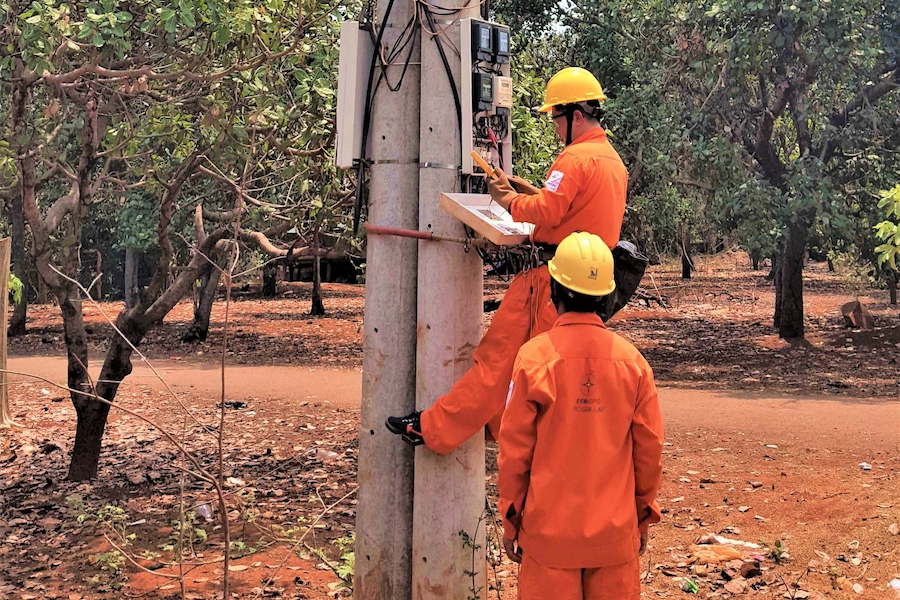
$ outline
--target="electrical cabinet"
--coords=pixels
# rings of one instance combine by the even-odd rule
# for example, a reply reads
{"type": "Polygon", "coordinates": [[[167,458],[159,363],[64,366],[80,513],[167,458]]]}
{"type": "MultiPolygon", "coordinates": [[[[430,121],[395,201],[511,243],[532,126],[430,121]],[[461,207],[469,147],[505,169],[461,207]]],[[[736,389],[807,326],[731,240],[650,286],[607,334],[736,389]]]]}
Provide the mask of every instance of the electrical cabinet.
{"type": "Polygon", "coordinates": [[[369,74],[374,48],[369,32],[361,29],[359,23],[354,21],[345,21],[341,26],[339,57],[339,72],[336,120],[336,146],[335,161],[337,167],[346,169],[354,166],[354,160],[360,158],[363,125],[369,74]]]}
{"type": "Polygon", "coordinates": [[[502,168],[506,173],[511,173],[511,111],[513,99],[512,80],[510,76],[510,30],[506,26],[477,19],[464,19],[460,21],[461,33],[460,47],[461,65],[462,149],[462,174],[481,174],[481,169],[474,164],[470,153],[475,150],[492,166],[502,168]]]}

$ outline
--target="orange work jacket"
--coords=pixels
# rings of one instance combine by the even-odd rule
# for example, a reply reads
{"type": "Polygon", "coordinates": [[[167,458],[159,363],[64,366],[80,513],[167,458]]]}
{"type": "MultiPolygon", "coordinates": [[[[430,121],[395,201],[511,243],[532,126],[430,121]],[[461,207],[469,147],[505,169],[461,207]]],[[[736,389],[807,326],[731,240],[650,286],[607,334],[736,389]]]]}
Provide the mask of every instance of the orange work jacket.
{"type": "Polygon", "coordinates": [[[517,355],[499,436],[499,504],[506,539],[517,539],[522,551],[544,566],[563,569],[595,568],[621,564],[637,556],[640,532],[661,519],[656,497],[661,484],[663,433],[658,397],[651,368],[635,346],[606,329],[597,314],[568,312],[560,316],[550,330],[524,344],[517,355]]]}
{"type": "Polygon", "coordinates": [[[510,212],[515,221],[533,223],[535,227],[532,236],[532,241],[557,245],[573,231],[585,231],[599,235],[610,248],[615,247],[619,239],[626,203],[628,173],[619,155],[609,142],[603,128],[599,127],[583,134],[564,149],[552,166],[542,189],[536,195],[520,194],[511,201],[510,212]]]}

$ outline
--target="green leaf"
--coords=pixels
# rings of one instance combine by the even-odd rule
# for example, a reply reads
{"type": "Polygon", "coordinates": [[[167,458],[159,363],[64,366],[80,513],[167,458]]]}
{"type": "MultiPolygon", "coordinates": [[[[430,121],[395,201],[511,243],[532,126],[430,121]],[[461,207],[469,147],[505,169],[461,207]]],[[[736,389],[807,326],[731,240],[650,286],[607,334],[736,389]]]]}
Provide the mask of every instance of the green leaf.
{"type": "Polygon", "coordinates": [[[180,15],[181,23],[186,26],[192,28],[196,27],[196,21],[193,12],[190,10],[184,10],[180,15]]]}

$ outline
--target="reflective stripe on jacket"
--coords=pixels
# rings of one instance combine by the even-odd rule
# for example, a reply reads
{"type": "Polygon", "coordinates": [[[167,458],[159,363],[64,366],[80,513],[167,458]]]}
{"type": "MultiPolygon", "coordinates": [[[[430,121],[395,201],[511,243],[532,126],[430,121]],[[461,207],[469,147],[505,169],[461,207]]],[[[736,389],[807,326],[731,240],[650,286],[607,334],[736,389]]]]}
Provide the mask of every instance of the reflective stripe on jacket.
{"type": "Polygon", "coordinates": [[[550,244],[558,244],[573,231],[585,231],[599,235],[611,249],[618,243],[626,202],[628,173],[619,155],[609,142],[602,126],[583,134],[564,149],[551,168],[543,188],[536,195],[520,194],[512,200],[510,211],[515,221],[534,223],[535,227],[532,237],[532,241],[550,244]]]}
{"type": "Polygon", "coordinates": [[[509,395],[500,430],[499,481],[499,506],[507,539],[517,539],[524,552],[543,565],[556,568],[593,568],[620,564],[633,558],[639,549],[639,532],[661,518],[655,498],[661,484],[663,432],[658,398],[652,371],[637,349],[621,337],[607,330],[596,314],[568,312],[558,318],[552,329],[523,345],[516,359],[509,395]]]}

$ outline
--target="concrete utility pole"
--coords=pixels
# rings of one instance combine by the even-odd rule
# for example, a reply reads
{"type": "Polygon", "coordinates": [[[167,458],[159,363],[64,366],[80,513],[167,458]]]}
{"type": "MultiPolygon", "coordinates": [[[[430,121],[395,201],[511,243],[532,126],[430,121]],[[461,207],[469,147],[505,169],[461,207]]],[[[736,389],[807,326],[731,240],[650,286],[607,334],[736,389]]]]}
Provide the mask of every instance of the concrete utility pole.
{"type": "MultiPolygon", "coordinates": [[[[415,397],[417,242],[411,239],[385,236],[368,236],[367,250],[362,399],[359,444],[357,527],[354,597],[360,600],[399,600],[411,598],[412,507],[413,499],[413,450],[385,429],[384,422],[388,415],[405,415],[415,409],[415,397]]],[[[420,89],[419,40],[415,38],[412,58],[400,90],[392,93],[383,82],[375,94],[369,139],[372,148],[369,186],[369,221],[377,225],[414,229],[418,228],[419,98],[420,89]]],[[[383,17],[388,1],[378,1],[378,28],[385,27],[382,43],[391,48],[416,10],[413,1],[395,0],[387,23],[383,17]]],[[[404,61],[386,68],[392,84],[397,84],[404,61]]]]}
{"type": "MultiPolygon", "coordinates": [[[[485,488],[484,440],[480,432],[449,456],[441,457],[420,446],[416,451],[413,520],[413,600],[485,598],[484,523],[480,523],[484,508],[485,488]],[[466,543],[461,532],[465,532],[471,540],[466,543]]],[[[418,312],[416,404],[420,411],[432,405],[471,366],[471,353],[480,340],[483,302],[483,263],[474,251],[467,253],[458,244],[423,242],[419,243],[418,284],[418,312]]],[[[462,224],[439,207],[439,192],[460,191],[460,136],[452,88],[435,39],[423,30],[422,44],[419,199],[419,229],[452,236],[465,236],[462,224]]],[[[470,72],[460,73],[460,60],[444,39],[444,50],[457,86],[461,77],[472,77],[470,72]]],[[[445,31],[456,47],[460,42],[460,27],[458,22],[445,31]]],[[[456,0],[430,0],[432,6],[453,8],[462,4],[456,0]]],[[[478,17],[477,4],[449,18],[478,17]]],[[[436,32],[448,27],[448,17],[440,16],[435,23],[436,32]]],[[[471,114],[461,116],[467,133],[470,128],[471,114]]]]}

